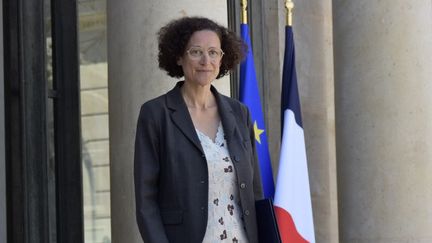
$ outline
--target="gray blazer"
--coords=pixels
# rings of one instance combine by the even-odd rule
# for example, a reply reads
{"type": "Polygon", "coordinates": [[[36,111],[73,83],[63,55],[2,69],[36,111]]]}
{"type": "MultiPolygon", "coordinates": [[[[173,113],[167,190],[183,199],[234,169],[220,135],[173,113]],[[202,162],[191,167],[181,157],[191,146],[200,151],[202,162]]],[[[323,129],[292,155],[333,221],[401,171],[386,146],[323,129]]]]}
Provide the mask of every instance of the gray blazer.
{"type": "MultiPolygon", "coordinates": [[[[169,92],[142,105],[138,120],[135,147],[134,172],[137,222],[142,237],[145,243],[198,243],[203,241],[207,223],[208,187],[208,175],[206,159],[198,138],[189,113],[180,92],[183,82],[178,82],[176,86],[169,92]]],[[[250,243],[258,242],[255,208],[255,200],[262,199],[262,187],[255,149],[253,126],[250,120],[248,109],[238,101],[222,95],[212,86],[211,91],[215,95],[230,154],[237,173],[238,186],[246,231],[250,243]]]]}

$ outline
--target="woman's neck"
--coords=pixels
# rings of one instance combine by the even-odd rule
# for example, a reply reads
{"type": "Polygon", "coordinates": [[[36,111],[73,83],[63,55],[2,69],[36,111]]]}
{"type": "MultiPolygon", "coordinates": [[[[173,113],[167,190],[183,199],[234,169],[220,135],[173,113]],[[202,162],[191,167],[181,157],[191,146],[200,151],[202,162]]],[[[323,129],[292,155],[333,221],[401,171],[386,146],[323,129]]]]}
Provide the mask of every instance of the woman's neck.
{"type": "Polygon", "coordinates": [[[186,82],[182,85],[181,90],[181,92],[184,100],[186,104],[189,109],[202,109],[204,110],[216,106],[216,103],[215,98],[212,93],[210,89],[210,85],[206,86],[194,85],[190,85],[190,84],[186,82]]]}

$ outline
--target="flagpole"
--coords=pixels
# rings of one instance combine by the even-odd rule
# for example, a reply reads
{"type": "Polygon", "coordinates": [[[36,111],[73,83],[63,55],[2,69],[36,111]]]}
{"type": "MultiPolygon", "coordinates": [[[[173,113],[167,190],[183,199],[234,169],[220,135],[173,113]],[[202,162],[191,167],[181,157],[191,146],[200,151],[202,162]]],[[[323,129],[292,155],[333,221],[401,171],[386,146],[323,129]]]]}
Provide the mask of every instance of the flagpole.
{"type": "Polygon", "coordinates": [[[241,22],[243,24],[247,24],[247,0],[241,0],[242,15],[241,22]]]}
{"type": "Polygon", "coordinates": [[[294,4],[291,0],[285,0],[285,8],[287,9],[286,22],[287,26],[292,26],[292,20],[294,4]]]}

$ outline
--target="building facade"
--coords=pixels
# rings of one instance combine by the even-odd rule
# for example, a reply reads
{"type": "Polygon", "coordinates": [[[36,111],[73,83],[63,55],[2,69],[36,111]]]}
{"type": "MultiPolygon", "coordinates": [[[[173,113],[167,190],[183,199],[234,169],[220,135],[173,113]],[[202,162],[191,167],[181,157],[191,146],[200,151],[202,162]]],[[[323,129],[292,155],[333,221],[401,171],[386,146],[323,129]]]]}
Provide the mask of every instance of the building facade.
{"type": "MultiPolygon", "coordinates": [[[[198,15],[208,17],[239,32],[240,1],[196,1],[186,0],[174,1],[55,0],[5,0],[1,2],[0,49],[4,57],[1,62],[0,115],[0,242],[102,242],[142,242],[136,225],[133,184],[133,148],[137,116],[142,103],[169,90],[176,81],[158,69],[156,31],[168,21],[177,17],[198,15]]],[[[400,0],[370,2],[350,0],[294,0],[294,31],[297,71],[306,143],[316,239],[319,243],[350,242],[432,242],[432,209],[428,203],[432,198],[432,178],[428,175],[432,168],[432,68],[432,2],[421,0],[415,4],[400,0]]],[[[280,91],[284,45],[285,9],[283,0],[268,0],[248,2],[248,19],[266,124],[274,175],[277,174],[280,140],[280,91]]],[[[222,93],[238,98],[238,72],[214,83],[222,93]]]]}

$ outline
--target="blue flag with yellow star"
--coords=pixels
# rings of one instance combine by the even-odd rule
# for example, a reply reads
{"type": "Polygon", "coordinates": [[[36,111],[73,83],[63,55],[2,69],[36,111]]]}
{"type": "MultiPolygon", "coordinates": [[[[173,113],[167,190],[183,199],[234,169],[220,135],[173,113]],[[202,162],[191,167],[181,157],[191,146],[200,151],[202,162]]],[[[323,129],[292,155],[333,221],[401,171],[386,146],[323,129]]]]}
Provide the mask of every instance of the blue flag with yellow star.
{"type": "Polygon", "coordinates": [[[274,192],[274,183],[269,152],[267,140],[267,135],[265,131],[265,126],[258,88],[258,84],[255,71],[253,58],[247,24],[241,24],[241,34],[242,38],[248,46],[248,50],[246,58],[241,64],[240,69],[240,101],[246,105],[250,110],[252,122],[254,123],[254,128],[256,147],[259,162],[264,193],[265,198],[273,198],[274,192]]]}

